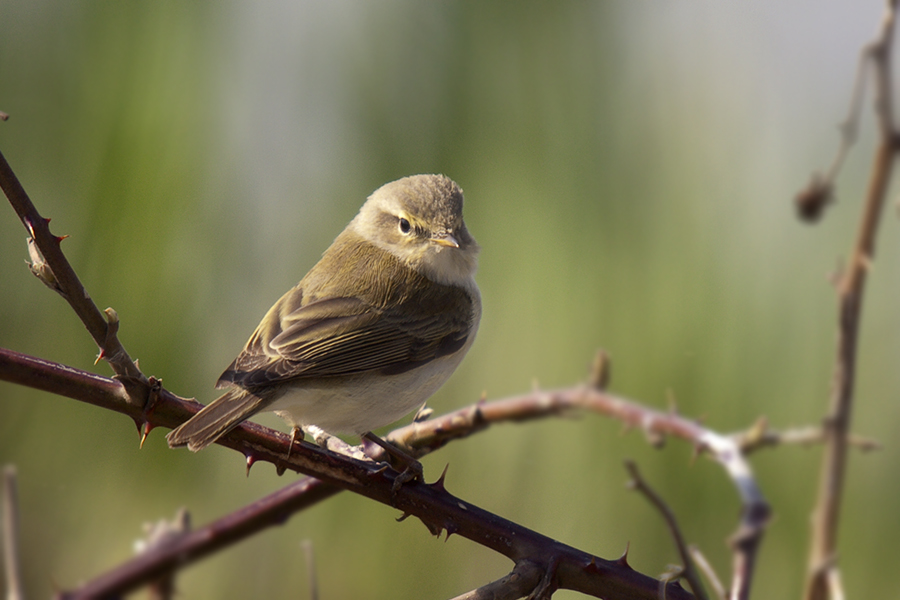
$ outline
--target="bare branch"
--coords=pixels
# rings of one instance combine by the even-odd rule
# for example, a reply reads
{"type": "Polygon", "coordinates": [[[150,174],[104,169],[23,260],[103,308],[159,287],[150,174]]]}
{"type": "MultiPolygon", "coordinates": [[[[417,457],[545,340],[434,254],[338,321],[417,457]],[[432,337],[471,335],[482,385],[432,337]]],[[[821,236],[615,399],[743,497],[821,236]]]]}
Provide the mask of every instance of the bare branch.
{"type": "Polygon", "coordinates": [[[32,271],[64,297],[81,320],[100,349],[99,357],[107,360],[115,373],[125,384],[132,402],[140,406],[144,405],[149,387],[147,380],[137,367],[114,334],[119,320],[108,313],[106,317],[100,312],[88,294],[60,248],[60,243],[65,237],[54,236],[49,229],[49,219],[42,217],[34,206],[4,157],[0,152],[0,186],[28,231],[29,244],[33,243],[36,248],[31,250],[32,256],[40,256],[40,264],[32,266],[32,271]]]}
{"type": "Polygon", "coordinates": [[[839,126],[841,140],[835,157],[824,175],[817,172],[813,174],[807,187],[800,191],[794,199],[800,217],[811,222],[818,221],[827,205],[833,201],[833,190],[835,182],[850,150],[857,140],[867,81],[867,73],[874,55],[879,51],[884,40],[880,39],[868,44],[860,51],[850,105],[847,116],[839,126]]]}
{"type": "Polygon", "coordinates": [[[317,575],[314,552],[314,547],[311,540],[305,540],[300,543],[305,557],[307,570],[309,594],[310,600],[318,600],[319,596],[318,590],[317,575]]]}
{"type": "Polygon", "coordinates": [[[702,572],[713,589],[718,599],[725,600],[726,596],[726,591],[724,586],[703,553],[694,545],[690,545],[688,549],[698,569],[702,572]]]}
{"type": "MultiPolygon", "coordinates": [[[[162,519],[154,523],[144,523],[146,537],[136,543],[136,554],[143,554],[158,548],[163,548],[176,542],[190,530],[190,514],[183,508],[178,510],[174,519],[170,521],[162,519]]],[[[149,584],[150,597],[154,600],[170,600],[175,593],[175,579],[176,571],[173,570],[163,574],[149,584]]]]}
{"type": "Polygon", "coordinates": [[[627,459],[625,465],[632,479],[629,483],[629,487],[643,494],[654,507],[658,510],[665,520],[680,556],[683,567],[682,575],[688,582],[695,596],[701,600],[707,600],[707,596],[685,539],[678,525],[677,520],[673,512],[663,499],[647,483],[643,478],[635,462],[627,459]]]}
{"type": "Polygon", "coordinates": [[[813,514],[812,538],[809,559],[809,573],[804,597],[808,600],[825,600],[829,595],[829,575],[837,549],[837,535],[845,473],[855,377],[860,318],[865,280],[874,256],[875,238],[892,172],[898,137],[893,120],[891,70],[890,66],[897,0],[888,0],[878,37],[863,50],[874,70],[875,108],[878,120],[880,140],[870,178],[863,213],[849,263],[837,284],[839,304],[838,341],[829,410],[823,424],[825,439],[817,504],[813,514]]]}

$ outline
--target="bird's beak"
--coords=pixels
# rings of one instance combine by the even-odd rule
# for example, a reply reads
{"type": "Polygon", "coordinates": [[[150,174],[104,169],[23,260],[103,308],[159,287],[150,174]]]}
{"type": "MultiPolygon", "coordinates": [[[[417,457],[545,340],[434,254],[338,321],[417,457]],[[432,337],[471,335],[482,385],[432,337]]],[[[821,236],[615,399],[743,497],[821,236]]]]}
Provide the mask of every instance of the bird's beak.
{"type": "Polygon", "coordinates": [[[451,234],[447,233],[438,234],[431,238],[431,241],[441,246],[452,248],[459,248],[460,246],[458,242],[451,234]]]}

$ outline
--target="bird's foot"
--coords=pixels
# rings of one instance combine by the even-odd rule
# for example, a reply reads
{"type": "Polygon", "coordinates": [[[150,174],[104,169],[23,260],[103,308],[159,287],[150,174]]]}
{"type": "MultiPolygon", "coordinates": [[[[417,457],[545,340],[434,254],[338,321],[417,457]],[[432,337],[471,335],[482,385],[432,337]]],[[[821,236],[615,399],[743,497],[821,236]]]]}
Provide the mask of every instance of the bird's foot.
{"type": "Polygon", "coordinates": [[[400,473],[392,485],[392,492],[395,492],[401,488],[403,484],[413,480],[424,481],[423,468],[420,462],[413,457],[396,446],[370,432],[363,433],[361,438],[380,446],[389,456],[393,461],[391,466],[400,473]],[[398,466],[403,468],[402,472],[397,468],[398,466]]]}

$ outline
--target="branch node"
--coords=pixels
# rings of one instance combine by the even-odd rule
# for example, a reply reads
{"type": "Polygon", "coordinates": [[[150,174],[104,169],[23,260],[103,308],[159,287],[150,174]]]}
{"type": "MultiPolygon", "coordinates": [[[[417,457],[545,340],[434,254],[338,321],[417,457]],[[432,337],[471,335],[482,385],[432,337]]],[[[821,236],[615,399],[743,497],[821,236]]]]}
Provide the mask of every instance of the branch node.
{"type": "MultiPolygon", "coordinates": [[[[141,555],[174,544],[190,532],[191,527],[189,512],[184,508],[180,508],[173,519],[169,521],[162,519],[155,523],[145,523],[143,526],[145,537],[134,542],[135,554],[141,555]]],[[[172,598],[175,591],[175,575],[178,569],[173,569],[166,572],[150,583],[151,597],[160,598],[172,598]]]]}
{"type": "Polygon", "coordinates": [[[433,409],[427,406],[427,403],[423,403],[421,407],[418,410],[413,418],[413,423],[421,423],[426,421],[433,415],[434,411],[433,409]]]}
{"type": "MultiPolygon", "coordinates": [[[[833,188],[833,183],[818,172],[814,172],[807,186],[795,195],[794,202],[798,216],[802,220],[810,223],[817,222],[823,214],[826,207],[834,201],[833,188]]],[[[850,129],[845,122],[840,128],[846,140],[850,137],[846,132],[850,129]]]]}
{"type": "Polygon", "coordinates": [[[439,478],[433,483],[428,485],[434,489],[441,492],[446,492],[445,483],[445,478],[449,467],[449,463],[447,463],[444,468],[439,478]]]}
{"type": "Polygon", "coordinates": [[[50,289],[58,293],[65,299],[67,298],[51,268],[38,248],[33,236],[29,236],[26,240],[29,254],[31,261],[25,261],[33,275],[35,276],[50,289]]]}

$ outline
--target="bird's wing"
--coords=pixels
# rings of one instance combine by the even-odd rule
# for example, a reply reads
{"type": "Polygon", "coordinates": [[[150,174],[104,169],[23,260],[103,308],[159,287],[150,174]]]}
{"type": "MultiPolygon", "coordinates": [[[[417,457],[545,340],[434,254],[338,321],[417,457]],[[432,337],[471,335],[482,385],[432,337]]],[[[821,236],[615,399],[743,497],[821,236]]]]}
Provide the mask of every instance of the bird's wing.
{"type": "Polygon", "coordinates": [[[433,300],[422,302],[405,301],[395,305],[386,311],[359,299],[342,297],[319,300],[293,309],[280,317],[276,326],[272,319],[266,331],[261,324],[241,354],[223,374],[218,385],[236,384],[248,389],[262,387],[308,377],[343,376],[370,371],[400,373],[441,356],[453,353],[464,345],[471,328],[472,298],[462,289],[446,288],[438,303],[433,300]]]}

